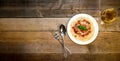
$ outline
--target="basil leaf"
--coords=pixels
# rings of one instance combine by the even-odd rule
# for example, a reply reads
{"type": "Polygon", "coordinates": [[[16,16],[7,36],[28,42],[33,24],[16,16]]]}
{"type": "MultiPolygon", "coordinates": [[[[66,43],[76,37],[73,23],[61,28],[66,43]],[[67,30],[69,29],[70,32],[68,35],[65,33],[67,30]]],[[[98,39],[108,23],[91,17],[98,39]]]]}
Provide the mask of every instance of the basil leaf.
{"type": "Polygon", "coordinates": [[[88,29],[84,26],[79,25],[78,28],[82,30],[86,30],[88,29]]]}

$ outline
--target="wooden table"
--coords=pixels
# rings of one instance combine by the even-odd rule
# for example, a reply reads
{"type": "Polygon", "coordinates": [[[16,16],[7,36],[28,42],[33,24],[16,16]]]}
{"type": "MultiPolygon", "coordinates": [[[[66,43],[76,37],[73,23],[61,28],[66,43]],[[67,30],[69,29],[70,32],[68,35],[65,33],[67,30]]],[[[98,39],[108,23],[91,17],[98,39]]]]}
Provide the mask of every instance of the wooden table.
{"type": "MultiPolygon", "coordinates": [[[[119,8],[120,5],[119,0],[115,0],[114,4],[112,0],[109,0],[109,2],[105,1],[106,3],[107,4],[102,4],[105,2],[101,1],[101,6],[100,11],[107,7],[111,7],[118,8],[118,16],[116,21],[112,23],[108,24],[100,24],[101,20],[99,18],[99,11],[97,11],[99,6],[96,7],[98,8],[91,8],[92,5],[84,8],[82,4],[78,6],[76,5],[80,2],[77,3],[77,0],[75,2],[71,0],[69,1],[72,1],[68,4],[59,4],[60,5],[60,7],[58,6],[54,6],[50,9],[46,8],[46,6],[48,7],[49,5],[44,6],[41,10],[42,4],[38,4],[35,8],[33,7],[35,4],[28,5],[27,8],[29,9],[23,8],[23,6],[22,5],[15,3],[17,7],[15,8],[14,9],[14,4],[12,5],[13,4],[3,5],[6,3],[1,4],[0,11],[3,14],[0,14],[0,57],[0,61],[14,61],[12,60],[21,61],[120,61],[120,18],[119,14],[120,10],[119,8]],[[62,51],[61,46],[58,41],[54,38],[54,34],[57,33],[58,33],[58,28],[60,24],[64,24],[66,27],[69,20],[74,14],[80,13],[82,12],[87,13],[93,15],[96,19],[99,25],[99,33],[95,41],[87,45],[80,45],[76,44],[69,39],[68,35],[65,36],[65,45],[69,48],[72,53],[72,55],[65,59],[64,58],[62,54],[62,51]],[[39,15],[32,15],[38,13],[39,13],[39,15]],[[24,10],[22,9],[24,9],[28,10],[28,12],[24,10]],[[71,2],[73,2],[73,5],[71,5],[71,2]],[[80,7],[80,6],[83,8],[82,10],[80,7]],[[32,12],[29,10],[33,10],[32,12]],[[33,11],[34,11],[35,9],[35,13],[33,11]],[[10,5],[12,6],[7,6],[10,5]]],[[[39,1],[43,3],[43,7],[46,1],[40,0],[39,1]]],[[[81,0],[80,1],[81,3],[81,1],[85,3],[87,1],[81,0]]],[[[53,3],[57,5],[56,2],[54,2],[51,0],[52,2],[53,3]]],[[[89,0],[88,1],[87,3],[91,4],[89,0]]],[[[61,0],[59,0],[59,2],[60,3],[61,0]]],[[[36,3],[37,2],[32,2],[34,3],[36,3]]],[[[32,0],[30,1],[31,3],[32,1],[32,0]]],[[[65,1],[68,2],[67,0],[65,1]]],[[[4,0],[6,1],[8,0],[4,0]]]]}
{"type": "MultiPolygon", "coordinates": [[[[9,21],[8,18],[1,18],[0,21],[1,26],[0,39],[0,53],[4,53],[8,55],[9,58],[9,54],[15,54],[15,58],[16,56],[16,55],[21,57],[22,56],[23,58],[28,60],[32,59],[39,60],[37,59],[46,60],[50,59],[51,61],[54,60],[59,60],[61,61],[61,58],[63,58],[61,47],[61,46],[58,41],[54,38],[54,34],[57,33],[58,27],[61,24],[67,25],[67,23],[69,20],[69,18],[9,18],[9,21]]],[[[71,50],[72,54],[67,60],[87,60],[115,60],[113,61],[119,60],[120,54],[120,47],[119,49],[120,43],[120,37],[119,39],[120,31],[120,21],[118,20],[114,22],[114,23],[102,25],[100,23],[99,26],[100,30],[98,36],[93,43],[87,45],[81,46],[83,45],[78,45],[74,43],[70,40],[68,36],[65,37],[65,43],[67,47],[71,50]]],[[[2,56],[1,54],[0,56],[2,56]]]]}

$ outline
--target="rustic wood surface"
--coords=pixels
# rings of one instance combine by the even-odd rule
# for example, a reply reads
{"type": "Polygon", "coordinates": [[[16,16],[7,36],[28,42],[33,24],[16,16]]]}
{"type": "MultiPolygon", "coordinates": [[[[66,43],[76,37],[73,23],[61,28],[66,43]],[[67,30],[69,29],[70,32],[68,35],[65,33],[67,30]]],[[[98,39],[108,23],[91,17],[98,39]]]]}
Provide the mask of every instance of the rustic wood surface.
{"type": "Polygon", "coordinates": [[[62,55],[62,54],[57,53],[59,54],[54,53],[48,54],[43,53],[39,54],[40,53],[35,53],[27,54],[29,53],[26,53],[22,54],[0,54],[0,57],[5,57],[1,59],[0,60],[3,61],[81,61],[79,60],[84,61],[114,61],[112,60],[116,61],[120,61],[120,57],[119,59],[120,55],[120,53],[111,53],[113,54],[109,53],[107,53],[101,54],[103,53],[99,54],[83,54],[85,53],[81,54],[79,53],[73,54],[67,58],[65,60],[64,57],[62,55]]]}
{"type": "MultiPolygon", "coordinates": [[[[117,12],[120,13],[120,1],[118,0],[106,0],[102,1],[102,0],[99,2],[99,0],[74,0],[76,1],[72,0],[48,0],[50,1],[46,0],[0,0],[0,15],[1,19],[2,17],[6,18],[10,17],[9,18],[13,17],[12,18],[20,17],[19,18],[23,17],[21,18],[32,18],[30,17],[34,18],[32,17],[37,18],[35,17],[40,18],[38,17],[43,18],[59,18],[63,17],[61,18],[71,17],[76,14],[79,13],[87,13],[94,16],[98,16],[98,11],[101,10],[108,8],[115,8],[119,11],[117,12]]],[[[119,13],[118,15],[120,15],[119,13]]]]}
{"type": "Polygon", "coordinates": [[[100,29],[98,36],[93,43],[86,45],[83,46],[79,45],[76,44],[69,39],[68,34],[65,38],[65,43],[67,47],[71,50],[72,54],[69,58],[65,59],[63,59],[62,51],[61,46],[58,41],[54,38],[54,34],[57,33],[58,33],[58,28],[60,24],[65,24],[63,25],[67,26],[67,22],[68,22],[70,18],[0,18],[0,53],[2,54],[1,57],[2,60],[8,60],[4,58],[6,58],[10,59],[11,56],[16,58],[18,59],[12,59],[15,60],[19,59],[24,60],[45,60],[51,60],[49,61],[57,60],[61,61],[61,60],[65,61],[74,60],[78,60],[76,61],[83,60],[85,61],[90,60],[94,60],[107,61],[112,60],[119,61],[120,59],[117,57],[120,57],[120,47],[119,49],[120,43],[120,37],[119,39],[120,31],[120,23],[119,18],[118,16],[118,20],[110,24],[100,24],[100,20],[99,20],[96,18],[99,25],[99,29],[100,29]],[[46,57],[47,59],[43,58],[46,57]],[[20,58],[23,57],[25,58],[20,58]],[[30,57],[32,58],[27,58],[30,57]],[[39,58],[40,57],[42,58],[39,58]],[[111,59],[108,59],[109,58],[111,59]]]}
{"type": "Polygon", "coordinates": [[[120,1],[118,0],[92,0],[45,0],[0,0],[0,61],[120,61],[120,1]],[[73,15],[77,14],[80,13],[86,13],[91,15],[94,16],[97,21],[99,25],[99,33],[95,41],[87,45],[80,45],[76,44],[69,39],[68,35],[65,36],[65,45],[69,48],[72,53],[72,55],[65,59],[64,58],[62,51],[61,46],[58,41],[54,38],[54,34],[58,33],[58,28],[60,24],[64,24],[66,27],[69,20],[73,15]],[[108,24],[101,24],[101,20],[99,14],[102,10],[106,9],[107,8],[113,8],[117,9],[118,15],[117,19],[115,22],[108,24]]]}
{"type": "MultiPolygon", "coordinates": [[[[18,31],[23,32],[27,31],[25,32],[31,32],[29,31],[33,32],[46,31],[57,31],[60,24],[64,24],[67,28],[67,24],[70,18],[0,18],[0,31],[6,32],[4,31],[8,32],[7,31],[15,32],[16,31],[20,32],[18,31]]],[[[97,16],[96,19],[99,25],[99,29],[100,27],[99,31],[120,31],[120,27],[119,23],[120,25],[120,19],[119,21],[120,17],[117,17],[117,20],[115,22],[108,24],[103,24],[102,26],[101,21],[97,16]]]]}
{"type": "MultiPolygon", "coordinates": [[[[54,36],[53,33],[49,32],[5,32],[5,33],[3,32],[0,36],[0,52],[5,53],[62,53],[61,46],[57,40],[53,38],[55,37],[54,36]]],[[[119,49],[120,43],[119,44],[120,40],[119,36],[120,32],[99,32],[99,34],[95,41],[92,43],[88,45],[83,46],[79,45],[76,44],[71,41],[68,36],[64,37],[66,38],[65,41],[66,46],[70,49],[73,54],[76,53],[120,53],[120,47],[119,49]]]]}

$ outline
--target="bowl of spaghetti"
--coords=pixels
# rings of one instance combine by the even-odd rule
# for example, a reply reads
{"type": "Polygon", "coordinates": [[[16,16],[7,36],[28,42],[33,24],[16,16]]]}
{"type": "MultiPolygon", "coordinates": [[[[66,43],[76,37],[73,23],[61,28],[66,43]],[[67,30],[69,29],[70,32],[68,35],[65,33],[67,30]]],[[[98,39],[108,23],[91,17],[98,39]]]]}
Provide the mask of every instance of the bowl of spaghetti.
{"type": "Polygon", "coordinates": [[[74,42],[81,45],[85,45],[90,43],[94,41],[96,38],[98,34],[99,28],[98,29],[98,24],[94,17],[90,16],[92,15],[84,14],[77,14],[73,16],[69,21],[67,26],[67,30],[69,38],[74,42]]]}

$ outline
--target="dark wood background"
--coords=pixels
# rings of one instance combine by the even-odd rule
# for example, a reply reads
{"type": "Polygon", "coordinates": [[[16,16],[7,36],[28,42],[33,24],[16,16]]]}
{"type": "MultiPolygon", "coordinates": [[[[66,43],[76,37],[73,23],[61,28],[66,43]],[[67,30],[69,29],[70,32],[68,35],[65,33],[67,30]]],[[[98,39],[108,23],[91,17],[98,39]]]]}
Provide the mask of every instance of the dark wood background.
{"type": "Polygon", "coordinates": [[[101,2],[98,1],[100,0],[0,0],[0,17],[7,17],[5,18],[10,17],[10,18],[13,17],[20,17],[18,18],[22,17],[23,19],[23,17],[27,18],[25,17],[29,18],[34,17],[34,18],[39,17],[37,18],[41,17],[39,18],[43,17],[52,18],[57,17],[61,18],[61,17],[65,18],[66,17],[70,17],[78,13],[86,13],[90,14],[94,16],[98,16],[98,11],[96,10],[101,10],[112,7],[116,8],[118,11],[119,13],[120,11],[120,1],[118,0],[113,0],[115,1],[111,0],[101,0],[101,2]],[[100,9],[99,7],[100,5],[100,9]]]}

